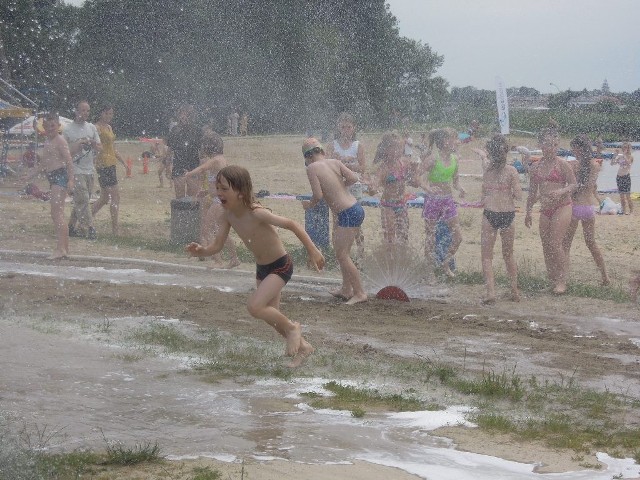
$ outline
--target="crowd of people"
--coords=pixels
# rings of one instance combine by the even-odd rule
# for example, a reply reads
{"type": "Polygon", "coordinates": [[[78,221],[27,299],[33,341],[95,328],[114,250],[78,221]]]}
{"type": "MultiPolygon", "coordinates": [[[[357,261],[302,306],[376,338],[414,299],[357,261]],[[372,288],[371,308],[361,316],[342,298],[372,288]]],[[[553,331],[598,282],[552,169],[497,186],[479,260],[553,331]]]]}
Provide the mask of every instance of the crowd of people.
{"type": "MultiPolygon", "coordinates": [[[[460,135],[452,128],[439,128],[423,134],[416,148],[407,132],[388,131],[382,135],[369,172],[363,145],[356,138],[355,117],[345,112],[338,117],[335,139],[325,147],[314,137],[305,138],[301,147],[312,196],[301,204],[306,211],[324,200],[333,216],[332,246],[342,275],[342,287],[329,293],[350,305],[368,300],[359,270],[351,256],[352,245],[364,250],[363,224],[366,214],[359,201],[365,189],[371,194],[380,193],[382,243],[388,246],[409,246],[408,186],[423,190],[425,281],[431,284],[439,267],[446,276],[455,276],[451,263],[463,239],[454,192],[463,199],[466,192],[460,184],[458,149],[460,135]],[[441,223],[447,226],[451,239],[441,259],[436,258],[436,229],[441,223]]],[[[275,214],[255,200],[250,173],[242,167],[227,165],[222,137],[210,128],[197,125],[193,105],[182,105],[177,111],[176,120],[164,142],[155,143],[151,149],[160,162],[158,174],[161,187],[165,176],[172,182],[176,200],[188,197],[199,200],[201,213],[200,240],[184,247],[189,254],[202,258],[212,257],[215,267],[233,268],[241,264],[229,230],[233,229],[255,257],[257,289],[249,299],[248,309],[252,316],[264,320],[286,339],[286,354],[294,357],[291,366],[298,366],[314,349],[302,336],[300,324],[285,317],[279,309],[281,291],[293,274],[293,264],[275,228],[285,228],[296,235],[309,253],[310,265],[319,270],[325,266],[324,256],[301,225],[290,219],[275,214]],[[220,253],[224,250],[229,261],[225,263],[220,253]]],[[[90,105],[84,100],[76,103],[74,121],[61,132],[57,114],[47,114],[44,119],[45,144],[42,153],[23,179],[27,180],[44,171],[51,187],[51,215],[58,240],[50,259],[60,259],[69,255],[69,237],[97,238],[93,217],[108,203],[113,235],[118,235],[119,192],[116,163],[126,164],[115,146],[115,136],[111,124],[115,112],[109,105],[100,109],[95,124],[89,121],[90,105]],[[94,167],[100,184],[100,196],[91,207],[94,167]],[[73,207],[69,221],[65,221],[64,206],[67,195],[73,195],[73,207]]],[[[552,124],[537,135],[542,156],[534,163],[528,154],[525,161],[529,182],[524,225],[531,228],[533,206],[540,203],[539,231],[546,268],[552,292],[559,295],[566,293],[571,245],[578,226],[581,222],[586,244],[600,272],[603,286],[610,283],[602,253],[595,240],[595,206],[597,200],[597,178],[602,164],[586,135],[577,135],[569,144],[576,161],[570,162],[558,156],[559,133],[552,124]]],[[[514,254],[516,204],[523,196],[518,169],[508,163],[508,155],[512,148],[503,134],[491,135],[484,148],[475,150],[483,158],[481,243],[480,254],[486,289],[483,304],[493,304],[497,297],[492,253],[499,233],[513,301],[520,301],[516,262],[514,254]]],[[[630,196],[631,145],[626,141],[611,163],[619,166],[617,182],[625,215],[634,211],[630,196]]],[[[640,273],[630,281],[632,298],[640,291],[640,273]]]]}

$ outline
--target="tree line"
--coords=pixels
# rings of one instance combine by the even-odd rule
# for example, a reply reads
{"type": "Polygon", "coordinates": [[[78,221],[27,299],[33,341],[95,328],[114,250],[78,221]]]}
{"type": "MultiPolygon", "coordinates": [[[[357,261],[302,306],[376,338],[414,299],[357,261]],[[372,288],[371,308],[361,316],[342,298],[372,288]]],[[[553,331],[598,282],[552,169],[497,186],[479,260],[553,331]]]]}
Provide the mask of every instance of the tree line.
{"type": "Polygon", "coordinates": [[[225,130],[226,116],[232,111],[248,112],[254,133],[293,132],[329,127],[340,111],[350,111],[368,128],[387,128],[394,117],[409,117],[414,121],[436,121],[441,119],[447,99],[447,82],[435,74],[445,59],[423,43],[401,37],[396,20],[383,0],[187,0],[87,0],[81,7],[69,6],[58,0],[7,0],[0,6],[0,65],[2,76],[43,107],[67,115],[76,99],[86,98],[95,106],[109,104],[116,108],[118,131],[127,135],[163,135],[176,106],[188,102],[196,105],[203,121],[211,122],[216,129],[225,130]]]}

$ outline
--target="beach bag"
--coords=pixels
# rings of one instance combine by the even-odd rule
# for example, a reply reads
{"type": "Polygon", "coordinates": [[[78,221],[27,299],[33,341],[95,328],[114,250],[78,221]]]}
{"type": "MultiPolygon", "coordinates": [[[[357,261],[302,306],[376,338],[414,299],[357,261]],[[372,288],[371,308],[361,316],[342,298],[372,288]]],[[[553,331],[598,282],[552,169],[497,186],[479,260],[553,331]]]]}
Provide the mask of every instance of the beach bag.
{"type": "Polygon", "coordinates": [[[600,204],[600,214],[606,214],[613,215],[622,213],[622,208],[620,203],[615,203],[610,197],[606,197],[600,204]]]}

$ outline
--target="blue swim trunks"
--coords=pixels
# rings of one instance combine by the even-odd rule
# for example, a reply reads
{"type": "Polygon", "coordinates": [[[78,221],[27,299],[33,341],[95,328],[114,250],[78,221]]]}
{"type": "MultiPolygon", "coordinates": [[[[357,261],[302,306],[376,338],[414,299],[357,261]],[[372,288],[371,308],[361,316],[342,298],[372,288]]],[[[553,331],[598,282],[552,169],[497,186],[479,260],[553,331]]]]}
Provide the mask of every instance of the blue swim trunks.
{"type": "Polygon", "coordinates": [[[66,189],[68,182],[68,174],[66,168],[62,167],[62,168],[57,169],[47,173],[47,178],[51,187],[55,185],[59,186],[66,189]]]}
{"type": "Polygon", "coordinates": [[[363,208],[357,201],[354,205],[349,208],[345,209],[338,214],[337,217],[338,226],[343,227],[351,228],[356,227],[360,227],[365,217],[365,213],[363,208]]]}

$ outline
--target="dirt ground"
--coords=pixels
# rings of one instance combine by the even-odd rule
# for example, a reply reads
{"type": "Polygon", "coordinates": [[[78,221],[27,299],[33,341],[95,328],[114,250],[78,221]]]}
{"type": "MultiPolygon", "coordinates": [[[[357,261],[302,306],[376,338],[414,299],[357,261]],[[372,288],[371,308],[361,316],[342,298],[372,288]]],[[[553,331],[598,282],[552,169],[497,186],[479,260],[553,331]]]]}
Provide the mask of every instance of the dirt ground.
{"type": "MultiPolygon", "coordinates": [[[[285,290],[282,309],[290,318],[302,320],[310,340],[317,348],[396,357],[420,355],[477,371],[488,369],[499,372],[516,366],[520,376],[552,379],[571,378],[595,390],[625,393],[640,399],[640,311],[636,304],[567,295],[559,298],[544,291],[526,294],[519,304],[503,300],[490,307],[481,305],[483,287],[475,285],[448,284],[443,298],[414,300],[408,303],[375,300],[347,308],[324,294],[312,311],[296,292],[285,290]]],[[[266,341],[277,340],[270,328],[255,328],[254,322],[237,322],[238,315],[246,316],[246,295],[148,285],[119,285],[81,281],[58,282],[52,278],[4,273],[0,278],[0,312],[4,318],[15,312],[46,312],[52,315],[92,316],[156,315],[185,320],[266,341]]],[[[247,166],[254,177],[254,190],[298,194],[308,192],[299,146],[299,137],[227,139],[224,152],[229,161],[247,166]]],[[[49,252],[55,243],[47,203],[17,195],[21,186],[8,179],[0,186],[0,213],[3,222],[0,232],[0,258],[18,260],[17,252],[49,252]]],[[[158,188],[157,174],[142,175],[138,161],[132,179],[120,179],[122,236],[155,239],[169,237],[171,188],[158,188]]],[[[615,288],[625,290],[632,266],[639,266],[640,228],[637,216],[608,216],[597,219],[597,232],[615,288]]],[[[545,457],[547,472],[580,469],[571,451],[552,451],[540,445],[519,446],[506,439],[460,428],[449,428],[442,434],[454,439],[461,449],[526,462],[534,449],[545,457]]],[[[92,263],[85,256],[112,257],[161,261],[181,265],[199,264],[181,254],[151,250],[109,237],[108,209],[97,215],[98,242],[72,238],[70,259],[60,261],[65,264],[84,265],[92,263]]],[[[456,259],[459,270],[480,272],[479,247],[480,209],[467,208],[460,213],[464,240],[456,259]]],[[[530,231],[524,227],[523,215],[518,213],[516,245],[519,268],[539,277],[545,273],[536,223],[530,231]]],[[[291,475],[312,479],[335,478],[334,466],[283,465],[273,461],[249,478],[280,478],[291,475]]],[[[572,254],[572,281],[598,287],[599,274],[581,238],[577,236],[572,254]]],[[[479,199],[479,165],[466,144],[461,155],[462,182],[469,193],[469,202],[479,199]]],[[[357,473],[340,472],[350,478],[413,478],[401,472],[392,472],[366,464],[356,464],[357,473]]],[[[297,201],[266,199],[262,202],[277,212],[304,223],[303,210],[297,201]]],[[[380,216],[375,208],[366,208],[365,235],[369,252],[378,244],[380,216]]],[[[411,212],[411,244],[415,252],[421,252],[424,234],[418,210],[411,212]]],[[[137,159],[145,144],[120,144],[121,154],[137,159]]],[[[118,478],[153,478],[158,472],[144,473],[145,466],[130,475],[121,471],[118,478]]],[[[378,137],[364,136],[369,163],[378,137]]],[[[628,426],[637,428],[640,424],[639,411],[629,412],[628,426]]],[[[498,246],[494,262],[497,272],[504,272],[498,246]]],[[[54,264],[34,254],[27,260],[33,263],[54,264]]],[[[297,274],[312,275],[303,265],[296,266],[297,274]]],[[[283,233],[284,242],[294,245],[294,237],[283,233]]],[[[532,140],[516,139],[517,143],[534,146],[532,140]]],[[[244,262],[240,268],[251,272],[253,265],[244,262]]],[[[303,369],[315,369],[312,357],[303,369]]],[[[337,277],[336,272],[327,272],[324,277],[337,277]]],[[[173,465],[177,476],[183,466],[173,465]]],[[[238,465],[219,467],[238,470],[238,465]]]]}

